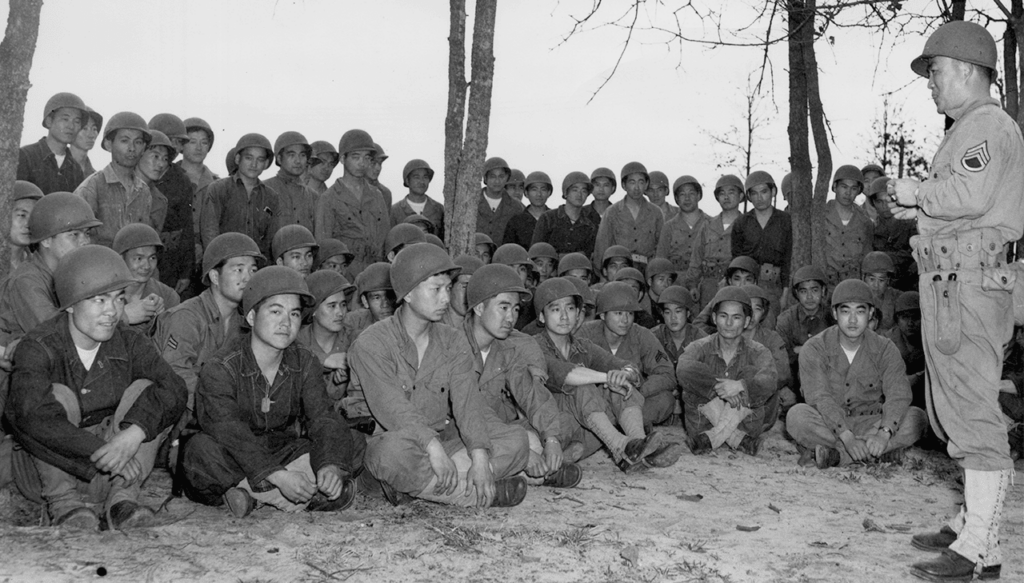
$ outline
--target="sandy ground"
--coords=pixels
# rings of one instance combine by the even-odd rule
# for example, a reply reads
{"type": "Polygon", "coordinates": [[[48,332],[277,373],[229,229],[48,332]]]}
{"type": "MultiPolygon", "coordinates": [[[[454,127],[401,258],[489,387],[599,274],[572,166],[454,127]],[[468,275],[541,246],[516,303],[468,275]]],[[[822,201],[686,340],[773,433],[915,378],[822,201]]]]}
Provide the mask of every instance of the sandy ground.
{"type": "MultiPolygon", "coordinates": [[[[38,526],[38,511],[16,493],[0,492],[0,581],[225,581],[249,583],[299,581],[501,581],[783,582],[800,581],[915,581],[907,565],[931,556],[910,547],[910,533],[937,530],[963,499],[957,467],[941,453],[912,449],[904,466],[876,465],[822,470],[798,468],[795,446],[784,439],[779,425],[770,432],[757,459],[725,449],[699,458],[686,453],[674,467],[625,476],[601,452],[584,463],[585,477],[580,487],[570,490],[532,488],[523,504],[513,509],[460,509],[419,502],[394,508],[378,497],[359,496],[353,508],[341,514],[286,514],[264,507],[244,519],[234,519],[224,508],[207,508],[176,498],[158,516],[162,524],[153,528],[85,534],[38,526]]],[[[1024,478],[1018,477],[1008,496],[1001,535],[1004,557],[1002,581],[1024,581],[1024,478]]],[[[170,476],[159,470],[146,485],[146,501],[156,508],[170,489],[170,476]]],[[[682,428],[664,428],[666,435],[682,441],[682,428]]]]}

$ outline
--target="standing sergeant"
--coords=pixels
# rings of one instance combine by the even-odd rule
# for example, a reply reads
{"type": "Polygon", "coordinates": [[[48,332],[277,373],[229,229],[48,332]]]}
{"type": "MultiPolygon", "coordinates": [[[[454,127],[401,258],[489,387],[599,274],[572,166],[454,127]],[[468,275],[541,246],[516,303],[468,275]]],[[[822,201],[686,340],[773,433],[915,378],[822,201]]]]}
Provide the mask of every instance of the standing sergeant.
{"type": "Polygon", "coordinates": [[[104,129],[104,138],[100,146],[111,153],[112,161],[105,169],[94,174],[81,183],[75,191],[76,195],[83,197],[103,224],[94,231],[94,242],[109,247],[115,234],[126,224],[136,222],[148,224],[160,232],[167,214],[167,201],[164,195],[151,189],[136,167],[152,138],[148,125],[141,116],[130,112],[120,112],[111,117],[104,129]]]}
{"type": "Polygon", "coordinates": [[[864,189],[864,179],[859,169],[851,165],[839,166],[834,175],[832,188],[836,198],[826,203],[825,219],[827,226],[825,241],[826,275],[828,285],[833,286],[846,279],[857,278],[860,274],[860,264],[865,255],[872,250],[874,228],[870,219],[853,201],[864,189]]]}
{"type": "Polygon", "coordinates": [[[275,155],[267,138],[257,133],[242,135],[236,145],[233,160],[238,169],[227,177],[216,181],[207,187],[205,195],[201,196],[204,205],[201,215],[201,232],[204,248],[210,245],[216,236],[229,232],[241,233],[254,240],[264,256],[270,256],[272,238],[278,227],[278,195],[263,182],[258,179],[275,155]]]}
{"type": "Polygon", "coordinates": [[[786,418],[787,430],[802,447],[815,450],[814,461],[822,469],[858,461],[878,460],[896,462],[902,461],[903,450],[919,440],[927,425],[924,411],[910,406],[911,393],[900,354],[892,342],[868,329],[868,321],[873,298],[869,287],[858,279],[842,281],[833,292],[832,309],[837,324],[808,341],[800,355],[801,388],[807,403],[792,406],[786,418]]]}
{"type": "Polygon", "coordinates": [[[382,482],[390,500],[397,499],[394,491],[437,502],[467,506],[515,506],[525,498],[527,487],[524,477],[512,477],[527,467],[529,448],[526,431],[520,426],[502,423],[487,405],[475,379],[472,352],[463,333],[440,323],[449,302],[451,279],[459,269],[442,250],[428,243],[418,243],[401,250],[389,271],[400,305],[393,316],[368,328],[355,340],[349,353],[352,383],[361,387],[371,413],[384,431],[368,439],[365,464],[373,476],[382,482]]]}
{"type": "Polygon", "coordinates": [[[72,158],[69,146],[76,138],[88,114],[85,104],[79,97],[71,93],[57,93],[49,99],[44,108],[43,127],[48,130],[47,135],[35,143],[20,148],[16,179],[33,183],[46,194],[59,191],[73,192],[81,183],[85,177],[82,167],[72,158]]]}
{"type": "Polygon", "coordinates": [[[697,207],[702,197],[702,188],[696,178],[686,175],[676,179],[673,185],[673,192],[679,209],[675,216],[666,222],[658,240],[656,255],[671,261],[676,271],[686,273],[689,268],[698,233],[711,218],[697,207]]]}
{"type": "Polygon", "coordinates": [[[714,194],[723,211],[720,214],[708,220],[698,231],[695,236],[688,268],[684,280],[686,288],[698,290],[696,299],[698,307],[708,305],[726,276],[726,271],[733,257],[731,240],[734,223],[742,216],[737,207],[744,198],[742,181],[736,175],[723,175],[716,183],[714,194]]]}
{"type": "Polygon", "coordinates": [[[303,184],[300,179],[306,171],[312,152],[311,146],[303,135],[294,131],[286,131],[279,136],[274,144],[275,164],[280,168],[277,175],[265,181],[266,186],[274,191],[278,198],[278,227],[296,224],[306,228],[311,232],[315,231],[316,207],[319,195],[303,184]]]}
{"type": "Polygon", "coordinates": [[[622,245],[630,252],[633,265],[641,269],[655,256],[658,239],[665,220],[662,211],[644,198],[650,178],[645,166],[638,162],[629,162],[623,168],[621,174],[621,184],[626,192],[626,197],[609,208],[603,217],[595,240],[594,257],[604,257],[605,251],[612,245],[622,245]]]}
{"type": "Polygon", "coordinates": [[[530,441],[530,453],[526,473],[546,486],[573,487],[582,479],[582,471],[576,462],[583,453],[582,436],[576,434],[581,428],[568,418],[562,420],[554,397],[546,387],[547,373],[545,358],[535,340],[513,329],[522,296],[531,297],[518,276],[509,266],[496,264],[481,267],[472,277],[467,288],[468,313],[463,328],[474,357],[474,368],[479,386],[486,402],[502,422],[524,426],[530,441]]]}
{"type": "Polygon", "coordinates": [[[546,212],[539,218],[532,236],[533,244],[544,242],[552,245],[560,258],[569,253],[582,253],[588,257],[592,255],[600,218],[595,212],[587,212],[591,207],[584,207],[587,198],[594,188],[585,173],[579,172],[570,172],[562,181],[562,193],[565,203],[557,208],[546,212]]]}
{"type": "Polygon", "coordinates": [[[523,204],[513,198],[504,190],[511,172],[507,163],[501,157],[493,157],[486,160],[484,166],[483,187],[478,203],[477,232],[487,235],[496,246],[500,246],[503,242],[503,238],[507,225],[511,218],[523,212],[525,208],[523,204]]]}
{"type": "Polygon", "coordinates": [[[426,193],[435,173],[426,161],[418,159],[412,159],[406,164],[403,170],[403,185],[409,189],[409,193],[390,208],[390,220],[392,225],[403,223],[407,218],[413,215],[420,215],[431,221],[432,233],[443,239],[444,235],[444,206],[426,195],[426,193]]]}
{"type": "Polygon", "coordinates": [[[746,193],[754,208],[736,220],[732,234],[731,247],[733,256],[750,256],[758,262],[761,270],[756,282],[772,297],[772,305],[779,305],[782,289],[789,284],[792,249],[792,227],[789,213],[776,209],[773,204],[777,191],[774,180],[770,174],[764,171],[755,171],[748,176],[745,183],[746,193]]]}
{"type": "Polygon", "coordinates": [[[359,465],[359,452],[345,423],[335,411],[325,389],[321,364],[309,350],[296,342],[303,311],[313,299],[299,273],[281,266],[270,266],[254,275],[246,288],[241,303],[249,331],[226,344],[203,366],[196,395],[196,414],[202,431],[187,442],[184,459],[186,493],[191,500],[210,505],[225,504],[235,517],[245,517],[254,509],[257,501],[285,511],[341,511],[351,506],[357,490],[352,475],[359,465]],[[301,434],[295,429],[298,423],[303,429],[301,434]]]}
{"type": "Polygon", "coordinates": [[[362,130],[354,129],[343,134],[338,147],[344,171],[343,176],[336,180],[332,186],[320,196],[317,206],[315,235],[318,239],[335,238],[346,244],[354,256],[350,272],[358,274],[369,265],[384,259],[382,250],[385,238],[390,228],[389,207],[379,189],[368,182],[367,173],[376,150],[370,134],[362,130]]]}
{"type": "Polygon", "coordinates": [[[1024,222],[1024,144],[1019,127],[989,95],[995,76],[997,50],[993,39],[984,27],[974,23],[959,21],[944,24],[929,37],[922,55],[910,64],[915,73],[926,77],[938,110],[954,120],[929,167],[934,169],[928,181],[901,179],[889,183],[897,218],[917,218],[919,235],[911,241],[920,271],[922,322],[929,383],[929,414],[935,434],[948,439],[948,454],[965,469],[964,504],[958,516],[939,534],[915,536],[914,545],[943,553],[937,560],[917,563],[911,572],[933,580],[961,580],[979,570],[982,577],[998,577],[1002,560],[998,542],[1002,508],[1013,466],[998,400],[1003,346],[1012,338],[1011,295],[1018,273],[1006,267],[1003,246],[1021,238],[1024,222]]]}
{"type": "Polygon", "coordinates": [[[67,253],[55,270],[55,286],[61,313],[35,328],[18,346],[11,382],[11,402],[5,413],[17,439],[37,471],[36,491],[30,477],[21,473],[20,488],[43,500],[48,517],[55,524],[82,529],[99,530],[100,519],[86,503],[101,504],[112,529],[149,525],[155,513],[138,503],[141,486],[152,470],[160,445],[184,409],[187,395],[183,380],[162,359],[147,336],[118,325],[124,306],[124,289],[132,280],[122,259],[111,249],[91,244],[67,253]]]}

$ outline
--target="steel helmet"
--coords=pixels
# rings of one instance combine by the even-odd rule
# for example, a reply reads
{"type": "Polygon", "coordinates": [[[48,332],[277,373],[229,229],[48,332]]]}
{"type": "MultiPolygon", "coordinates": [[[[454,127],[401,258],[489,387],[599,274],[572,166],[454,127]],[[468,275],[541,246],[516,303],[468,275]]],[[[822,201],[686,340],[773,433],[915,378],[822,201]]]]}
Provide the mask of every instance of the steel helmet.
{"type": "Polygon", "coordinates": [[[572,297],[576,298],[576,305],[580,306],[583,300],[582,295],[577,291],[577,287],[567,278],[558,277],[554,278],[550,278],[539,284],[535,290],[533,301],[536,312],[540,314],[548,304],[566,297],[572,297]]]}
{"type": "Polygon", "coordinates": [[[774,188],[776,183],[770,173],[760,170],[749,173],[744,184],[744,191],[748,191],[755,186],[762,184],[766,184],[774,188]]]}
{"type": "Polygon", "coordinates": [[[199,130],[206,132],[210,142],[210,146],[212,147],[214,140],[214,133],[212,128],[209,123],[202,119],[197,117],[192,117],[184,120],[183,122],[186,128],[186,133],[190,133],[199,130]]]}
{"type": "Polygon", "coordinates": [[[862,171],[855,166],[851,165],[841,165],[835,172],[832,182],[834,183],[841,180],[852,180],[861,184],[863,189],[865,181],[862,171]]]}
{"type": "Polygon", "coordinates": [[[526,177],[521,170],[516,169],[512,169],[508,184],[522,184],[525,186],[526,177]]]}
{"type": "Polygon", "coordinates": [[[273,265],[259,270],[251,277],[246,288],[243,292],[241,301],[242,315],[246,315],[262,301],[273,296],[284,294],[294,294],[300,296],[300,306],[309,307],[314,303],[314,298],[300,273],[288,267],[273,265]]]}
{"type": "Polygon", "coordinates": [[[150,130],[157,130],[162,132],[170,139],[188,140],[187,129],[185,123],[176,115],[169,113],[162,113],[154,116],[147,124],[150,130]]]}
{"type": "Polygon", "coordinates": [[[628,260],[630,265],[632,265],[632,255],[628,249],[621,245],[610,245],[605,251],[602,258],[602,268],[607,266],[607,263],[613,258],[619,257],[620,258],[625,258],[628,260]]]}
{"type": "Polygon", "coordinates": [[[598,178],[606,178],[610,180],[613,186],[617,184],[617,177],[613,171],[609,168],[605,167],[599,167],[593,171],[590,176],[590,182],[592,183],[598,178]]]}
{"type": "Polygon", "coordinates": [[[546,184],[553,191],[553,184],[548,174],[541,171],[532,171],[525,179],[524,184],[527,191],[532,184],[546,184]]]}
{"type": "Polygon", "coordinates": [[[799,284],[809,281],[817,281],[823,288],[827,282],[827,278],[824,272],[819,268],[813,265],[804,265],[796,271],[792,279],[792,288],[795,292],[799,284]]]}
{"type": "Polygon", "coordinates": [[[378,143],[374,142],[373,144],[375,152],[374,155],[374,159],[380,162],[384,162],[388,157],[382,147],[378,143]]]}
{"type": "Polygon", "coordinates": [[[860,279],[848,279],[839,283],[833,292],[831,305],[834,307],[847,303],[862,303],[873,306],[875,302],[873,295],[868,285],[860,279]]]}
{"type": "Polygon", "coordinates": [[[338,153],[334,145],[326,141],[321,140],[311,142],[312,156],[319,157],[324,154],[328,154],[333,158],[334,162],[338,161],[339,157],[338,153]]]}
{"type": "Polygon", "coordinates": [[[143,135],[144,141],[148,144],[152,137],[147,122],[139,115],[132,112],[120,112],[115,114],[107,121],[107,125],[103,130],[103,137],[101,146],[105,151],[111,151],[105,142],[111,141],[114,134],[119,130],[124,129],[128,129],[140,131],[143,135]]]}
{"type": "Polygon", "coordinates": [[[319,242],[319,248],[314,265],[314,269],[318,270],[323,263],[332,257],[340,255],[346,257],[345,262],[348,263],[354,259],[354,255],[349,249],[345,243],[337,239],[329,238],[319,242]]]}
{"type": "Polygon", "coordinates": [[[101,226],[102,222],[97,220],[89,204],[80,196],[67,192],[54,192],[42,197],[35,205],[29,217],[28,226],[30,243],[36,243],[61,233],[101,226]]]}
{"type": "Polygon", "coordinates": [[[650,171],[650,187],[660,187],[662,186],[667,188],[670,186],[667,175],[663,172],[659,171],[650,171]]]}
{"type": "Polygon", "coordinates": [[[474,237],[474,246],[480,245],[484,244],[489,246],[492,256],[497,247],[491,238],[487,235],[483,233],[477,232],[474,237]]]}
{"type": "Polygon", "coordinates": [[[624,186],[625,179],[631,174],[638,173],[643,175],[648,183],[650,182],[650,175],[644,165],[639,162],[633,161],[624,165],[620,174],[620,182],[624,186]]]}
{"type": "Polygon", "coordinates": [[[261,134],[257,133],[250,133],[242,136],[235,145],[235,156],[240,155],[246,148],[261,148],[266,151],[268,160],[273,159],[275,155],[269,140],[261,134]]]}
{"type": "Polygon", "coordinates": [[[231,148],[226,155],[225,163],[228,175],[232,175],[238,170],[238,165],[235,160],[235,157],[237,153],[237,148],[231,148]]]}
{"type": "Polygon", "coordinates": [[[862,274],[877,273],[892,273],[895,269],[894,263],[891,258],[887,253],[880,251],[872,251],[865,255],[862,261],[861,270],[862,274]]]}
{"type": "MultiPolygon", "coordinates": [[[[104,119],[102,115],[90,107],[85,105],[85,110],[87,117],[93,121],[98,131],[103,127],[103,123],[104,119]]],[[[84,120],[82,125],[84,128],[86,124],[86,120],[84,120]]]]}
{"type": "Polygon", "coordinates": [[[771,301],[765,290],[758,285],[754,284],[747,284],[740,287],[747,295],[750,300],[759,299],[763,300],[766,310],[771,301]]]}
{"type": "Polygon", "coordinates": [[[60,260],[54,272],[54,285],[59,304],[58,309],[63,311],[83,300],[125,288],[134,281],[123,259],[113,249],[100,245],[85,245],[71,251],[60,260]]]}
{"type": "Polygon", "coordinates": [[[995,81],[997,61],[997,50],[994,38],[981,24],[965,21],[953,21],[942,25],[930,35],[925,44],[922,54],[912,61],[911,67],[914,72],[923,77],[929,77],[928,70],[931,58],[938,56],[943,56],[986,67],[992,71],[992,81],[995,81]]]}
{"type": "Polygon", "coordinates": [[[484,266],[484,263],[477,257],[470,255],[461,255],[454,260],[455,265],[461,268],[459,275],[465,275],[472,276],[480,268],[484,266]]]}
{"type": "Polygon", "coordinates": [[[158,251],[164,248],[160,235],[149,225],[142,223],[131,223],[119,229],[114,238],[112,244],[112,248],[118,255],[122,255],[129,250],[141,247],[150,246],[156,247],[158,251]]]}
{"type": "Polygon", "coordinates": [[[524,287],[518,274],[510,266],[502,264],[491,264],[479,267],[469,281],[466,291],[468,310],[488,299],[502,293],[518,293],[521,301],[529,301],[533,295],[524,287]]]}
{"type": "Polygon", "coordinates": [[[559,260],[557,268],[558,276],[564,276],[569,270],[580,269],[586,269],[591,275],[593,271],[593,266],[591,262],[583,253],[573,252],[565,255],[559,260]]]}
{"type": "Polygon", "coordinates": [[[88,114],[88,110],[83,100],[75,94],[67,92],[62,92],[54,95],[48,99],[44,107],[44,115],[42,123],[44,128],[48,128],[47,119],[56,111],[62,108],[73,108],[82,111],[83,118],[88,114]]]}
{"type": "Polygon", "coordinates": [[[571,282],[576,287],[578,294],[582,297],[583,305],[594,307],[596,306],[596,297],[594,291],[590,288],[589,283],[575,276],[567,276],[563,278],[571,282]]]}
{"type": "Polygon", "coordinates": [[[443,241],[437,236],[431,233],[425,233],[424,236],[426,242],[431,244],[447,252],[447,248],[443,241]]]}
{"type": "Polygon", "coordinates": [[[894,308],[894,313],[897,314],[908,311],[920,310],[920,297],[918,292],[914,291],[908,291],[900,294],[897,298],[894,308]]]}
{"type": "Polygon", "coordinates": [[[282,257],[286,252],[296,249],[309,247],[314,254],[319,250],[319,245],[312,233],[306,227],[296,224],[280,227],[273,237],[271,247],[274,260],[282,257]]]}
{"type": "Polygon", "coordinates": [[[408,187],[408,177],[414,170],[422,169],[426,171],[428,176],[428,180],[432,180],[435,174],[433,170],[426,161],[419,159],[410,160],[404,167],[402,172],[403,182],[403,186],[408,187]]]}
{"type": "Polygon", "coordinates": [[[393,291],[390,276],[391,264],[384,262],[377,262],[368,266],[356,276],[355,283],[357,290],[357,297],[361,297],[366,293],[378,291],[393,291]]]}
{"type": "Polygon", "coordinates": [[[588,193],[593,191],[593,186],[592,182],[585,173],[578,171],[572,171],[563,178],[561,189],[564,197],[572,186],[576,184],[582,184],[585,186],[588,193]]]}
{"type": "Polygon", "coordinates": [[[884,169],[879,165],[874,163],[870,163],[861,168],[861,173],[866,175],[869,172],[875,172],[883,176],[885,173],[884,169]]]}
{"type": "Polygon", "coordinates": [[[44,194],[38,186],[30,182],[16,179],[11,197],[12,202],[24,199],[29,199],[38,200],[43,198],[44,194]]]}
{"type": "Polygon", "coordinates": [[[615,282],[623,282],[627,280],[636,281],[640,286],[641,293],[647,290],[647,283],[642,273],[638,269],[631,267],[626,267],[617,271],[613,280],[615,282]]]}
{"type": "Polygon", "coordinates": [[[206,248],[203,257],[203,270],[202,283],[209,286],[209,272],[226,260],[236,257],[250,256],[256,258],[257,264],[264,258],[255,242],[249,236],[236,232],[227,232],[219,235],[212,240],[206,248]]]}
{"type": "Polygon", "coordinates": [[[611,311],[635,312],[641,310],[637,297],[636,291],[628,284],[622,281],[618,280],[605,284],[597,294],[596,301],[596,314],[599,315],[611,311]]]}
{"type": "Polygon", "coordinates": [[[657,305],[662,306],[669,304],[675,304],[685,308],[691,312],[695,309],[696,305],[693,299],[691,292],[684,287],[676,284],[665,289],[658,298],[657,305]]]}
{"type": "Polygon", "coordinates": [[[390,229],[385,238],[384,249],[385,255],[395,251],[397,247],[409,245],[415,243],[421,243],[426,241],[424,231],[412,223],[399,223],[390,229]]]}
{"type": "Polygon", "coordinates": [[[785,175],[782,180],[780,186],[780,191],[785,197],[793,191],[793,176],[791,172],[785,175]]]}
{"type": "Polygon", "coordinates": [[[368,151],[372,153],[376,153],[375,145],[372,138],[366,131],[358,129],[353,129],[345,132],[339,141],[338,152],[342,158],[349,153],[357,151],[368,151]]]}
{"type": "Polygon", "coordinates": [[[441,274],[447,274],[454,278],[458,275],[460,268],[453,263],[449,255],[443,250],[429,243],[423,242],[410,245],[402,249],[396,256],[390,267],[390,275],[392,284],[396,297],[400,301],[421,283],[433,276],[441,274]]]}
{"type": "Polygon", "coordinates": [[[157,147],[163,147],[167,150],[168,163],[173,162],[176,157],[178,152],[177,148],[163,132],[158,130],[150,130],[151,138],[145,149],[148,150],[157,147]]]}
{"type": "Polygon", "coordinates": [[[887,187],[891,179],[888,177],[883,175],[872,180],[866,191],[867,197],[872,198],[882,194],[887,194],[887,187]]]}
{"type": "Polygon", "coordinates": [[[343,276],[336,272],[328,270],[318,271],[307,276],[305,280],[309,291],[313,298],[313,302],[312,306],[316,308],[328,298],[339,293],[344,293],[346,298],[352,294],[356,288],[343,276]]]}
{"type": "Polygon", "coordinates": [[[559,259],[558,254],[554,247],[549,243],[541,241],[532,245],[528,251],[528,255],[531,260],[541,258],[548,258],[552,259],[557,263],[559,259]]]}
{"type": "Polygon", "coordinates": [[[714,191],[715,196],[717,197],[722,189],[727,186],[734,186],[740,191],[741,195],[745,192],[744,183],[738,176],[730,174],[728,175],[723,175],[717,180],[714,191]]]}
{"type": "Polygon", "coordinates": [[[673,183],[672,188],[672,192],[674,196],[678,196],[678,191],[683,185],[692,184],[695,188],[699,196],[699,199],[702,198],[703,192],[702,187],[698,180],[694,176],[688,175],[684,175],[677,178],[673,183]]]}
{"type": "Polygon", "coordinates": [[[758,262],[749,256],[738,256],[731,261],[726,270],[726,279],[728,280],[736,270],[742,270],[752,274],[755,278],[759,275],[760,269],[758,262]]]}
{"type": "Polygon", "coordinates": [[[421,227],[426,229],[428,233],[432,233],[435,229],[433,222],[422,214],[412,214],[403,219],[402,223],[405,223],[421,227]]]}
{"type": "Polygon", "coordinates": [[[506,243],[497,248],[492,257],[492,264],[502,264],[510,266],[522,265],[526,265],[533,269],[534,265],[526,249],[519,245],[514,243],[506,243]]]}
{"type": "Polygon", "coordinates": [[[285,131],[275,140],[274,147],[275,159],[286,148],[293,145],[302,145],[307,157],[312,156],[312,147],[308,141],[301,133],[293,131],[285,131]]]}
{"type": "Polygon", "coordinates": [[[733,301],[751,307],[751,302],[749,296],[742,286],[727,286],[718,290],[711,302],[712,312],[715,312],[720,304],[727,301],[733,301]]]}
{"type": "Polygon", "coordinates": [[[491,170],[498,169],[504,169],[507,176],[511,176],[511,169],[507,162],[503,158],[497,157],[492,157],[485,161],[483,169],[483,176],[482,180],[486,181],[486,176],[491,170]]]}
{"type": "Polygon", "coordinates": [[[674,264],[668,259],[661,257],[653,258],[645,269],[645,277],[649,280],[658,275],[665,274],[667,273],[673,275],[673,280],[677,275],[674,264]]]}

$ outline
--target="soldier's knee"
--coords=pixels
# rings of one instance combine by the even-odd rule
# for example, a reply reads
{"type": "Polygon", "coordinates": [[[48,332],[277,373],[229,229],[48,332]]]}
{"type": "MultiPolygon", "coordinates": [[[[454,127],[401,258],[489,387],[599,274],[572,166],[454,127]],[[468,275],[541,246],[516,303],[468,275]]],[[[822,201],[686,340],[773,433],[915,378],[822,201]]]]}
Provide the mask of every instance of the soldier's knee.
{"type": "Polygon", "coordinates": [[[364,456],[364,465],[377,479],[386,479],[390,472],[397,468],[411,467],[417,459],[425,455],[425,451],[413,438],[411,434],[400,430],[386,432],[368,439],[364,456]]]}

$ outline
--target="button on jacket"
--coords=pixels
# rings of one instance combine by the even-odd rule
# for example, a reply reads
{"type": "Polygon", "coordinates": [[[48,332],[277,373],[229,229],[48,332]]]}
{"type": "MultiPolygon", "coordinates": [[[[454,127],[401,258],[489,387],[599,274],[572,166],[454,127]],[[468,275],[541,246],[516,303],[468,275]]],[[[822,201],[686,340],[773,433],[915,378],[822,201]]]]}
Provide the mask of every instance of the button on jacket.
{"type": "Polygon", "coordinates": [[[19,161],[17,169],[17,180],[23,180],[33,183],[41,189],[44,195],[59,191],[66,192],[74,192],[86,177],[84,170],[73,158],[69,147],[65,146],[65,158],[60,167],[57,166],[56,157],[50,149],[47,143],[47,138],[43,137],[38,142],[22,147],[19,152],[19,161]]]}
{"type": "Polygon", "coordinates": [[[74,192],[88,202],[96,217],[104,224],[95,228],[93,238],[94,243],[110,247],[117,232],[123,227],[131,223],[144,223],[154,228],[158,232],[162,232],[168,209],[167,198],[160,192],[152,189],[140,176],[133,171],[131,183],[127,185],[121,181],[111,165],[84,180],[74,192]]]}
{"type": "Polygon", "coordinates": [[[375,187],[364,180],[362,196],[359,200],[339,178],[327,191],[320,195],[317,205],[314,236],[319,240],[334,238],[343,242],[354,256],[350,268],[352,273],[356,274],[372,263],[383,261],[384,257],[383,250],[385,239],[390,227],[389,209],[381,192],[375,187]]]}
{"type": "Polygon", "coordinates": [[[218,235],[228,232],[238,232],[246,235],[253,239],[265,257],[271,257],[271,241],[277,229],[278,201],[276,193],[258,180],[251,193],[247,193],[246,188],[239,174],[235,174],[211,183],[201,197],[204,205],[201,214],[201,236],[204,249],[218,235]]]}

